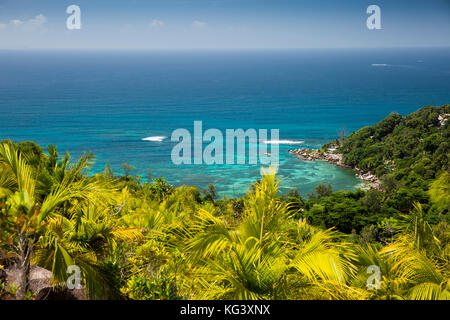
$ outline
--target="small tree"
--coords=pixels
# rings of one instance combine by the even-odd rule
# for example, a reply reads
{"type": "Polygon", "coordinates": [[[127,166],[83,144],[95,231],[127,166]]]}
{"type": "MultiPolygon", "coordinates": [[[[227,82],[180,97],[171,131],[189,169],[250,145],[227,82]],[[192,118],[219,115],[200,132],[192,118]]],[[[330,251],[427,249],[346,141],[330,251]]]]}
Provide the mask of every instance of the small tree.
{"type": "Polygon", "coordinates": [[[208,183],[208,188],[203,190],[203,192],[205,195],[204,200],[205,200],[209,201],[214,202],[218,197],[217,191],[214,185],[215,184],[210,183],[209,185],[208,183]]]}
{"type": "Polygon", "coordinates": [[[344,125],[340,131],[338,131],[338,134],[340,139],[340,143],[342,143],[345,139],[347,135],[347,131],[345,126],[344,125]]]}
{"type": "Polygon", "coordinates": [[[130,176],[131,172],[135,170],[135,167],[129,164],[125,163],[121,164],[121,167],[124,173],[124,176],[128,179],[130,176]]]}
{"type": "Polygon", "coordinates": [[[331,184],[327,184],[326,186],[322,183],[315,187],[315,191],[317,195],[318,198],[329,196],[333,193],[331,184]]]}

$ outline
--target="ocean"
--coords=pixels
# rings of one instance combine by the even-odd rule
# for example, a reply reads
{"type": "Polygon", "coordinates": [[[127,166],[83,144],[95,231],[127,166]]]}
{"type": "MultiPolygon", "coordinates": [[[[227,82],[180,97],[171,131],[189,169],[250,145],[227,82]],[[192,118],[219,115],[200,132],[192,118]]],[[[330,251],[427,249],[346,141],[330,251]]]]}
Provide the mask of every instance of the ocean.
{"type": "Polygon", "coordinates": [[[361,184],[352,171],[323,162],[305,162],[288,153],[288,149],[301,147],[316,148],[338,137],[343,128],[349,133],[377,122],[393,112],[405,115],[425,106],[450,103],[450,48],[409,48],[405,49],[328,49],[231,51],[0,51],[0,139],[10,139],[14,141],[32,140],[43,146],[56,143],[61,154],[67,150],[75,159],[88,150],[96,154],[96,161],[89,174],[102,172],[108,162],[117,174],[121,174],[121,164],[128,163],[136,168],[133,173],[146,178],[150,169],[154,177],[163,177],[176,186],[184,184],[198,186],[201,190],[213,182],[220,195],[239,196],[245,193],[253,182],[260,177],[260,164],[176,165],[171,161],[171,151],[176,143],[169,140],[174,129],[185,128],[193,132],[194,121],[202,121],[204,130],[215,127],[225,133],[225,129],[279,129],[280,140],[287,140],[279,146],[280,162],[278,174],[283,192],[295,188],[304,196],[320,183],[330,183],[334,190],[353,190],[361,184]]]}

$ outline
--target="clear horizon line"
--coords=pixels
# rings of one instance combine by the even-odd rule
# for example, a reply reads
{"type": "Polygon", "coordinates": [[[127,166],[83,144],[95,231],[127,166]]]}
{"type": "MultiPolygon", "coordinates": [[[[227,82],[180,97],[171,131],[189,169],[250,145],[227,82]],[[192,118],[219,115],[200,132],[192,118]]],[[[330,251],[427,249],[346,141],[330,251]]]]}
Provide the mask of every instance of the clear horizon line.
{"type": "Polygon", "coordinates": [[[450,48],[450,45],[434,45],[430,46],[426,45],[422,46],[413,45],[409,46],[359,46],[337,47],[291,47],[269,48],[259,47],[261,48],[119,48],[121,47],[114,48],[94,48],[90,47],[78,48],[62,48],[64,47],[46,48],[33,47],[27,48],[0,48],[0,51],[272,51],[305,50],[334,50],[357,49],[371,50],[384,49],[434,49],[443,49],[450,48]]]}

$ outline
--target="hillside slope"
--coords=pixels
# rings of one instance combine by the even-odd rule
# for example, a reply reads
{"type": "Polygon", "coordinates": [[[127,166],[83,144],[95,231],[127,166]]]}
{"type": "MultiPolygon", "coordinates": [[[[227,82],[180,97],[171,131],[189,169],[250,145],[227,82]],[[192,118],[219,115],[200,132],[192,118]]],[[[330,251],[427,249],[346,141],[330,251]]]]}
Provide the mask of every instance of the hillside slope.
{"type": "MultiPolygon", "coordinates": [[[[450,131],[450,104],[439,107],[428,106],[406,116],[394,113],[372,126],[365,127],[353,133],[342,141],[336,141],[339,145],[338,153],[343,154],[343,162],[348,165],[375,173],[379,177],[392,173],[397,181],[401,181],[406,185],[410,185],[419,180],[427,184],[437,177],[442,172],[449,169],[450,131]]],[[[323,147],[331,147],[332,143],[323,147]]]]}

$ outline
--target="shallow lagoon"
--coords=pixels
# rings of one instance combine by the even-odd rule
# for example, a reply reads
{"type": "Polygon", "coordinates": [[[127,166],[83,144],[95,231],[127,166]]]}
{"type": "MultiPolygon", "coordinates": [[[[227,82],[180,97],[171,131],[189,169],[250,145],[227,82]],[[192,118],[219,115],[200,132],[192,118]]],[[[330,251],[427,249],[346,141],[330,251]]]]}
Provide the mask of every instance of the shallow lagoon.
{"type": "Polygon", "coordinates": [[[450,102],[450,49],[408,49],[244,51],[240,52],[126,52],[89,51],[84,52],[0,51],[0,137],[16,141],[33,140],[42,145],[57,144],[61,152],[68,150],[75,157],[90,149],[98,157],[91,173],[102,171],[108,161],[118,174],[121,164],[126,162],[137,168],[135,174],[147,177],[147,169],[151,169],[154,177],[164,176],[173,184],[193,184],[203,188],[214,182],[220,194],[241,195],[259,176],[260,168],[256,165],[207,165],[176,166],[171,162],[170,153],[174,144],[168,139],[141,139],[151,137],[169,137],[174,129],[185,128],[192,132],[193,121],[202,120],[205,128],[217,128],[223,132],[227,129],[280,129],[280,140],[304,141],[304,145],[280,145],[280,174],[283,188],[295,187],[305,196],[319,183],[331,183],[334,189],[353,189],[361,183],[350,170],[339,168],[325,162],[305,162],[288,153],[288,149],[303,147],[315,148],[338,137],[338,131],[345,127],[348,132],[376,123],[394,111],[405,115],[427,105],[441,105],[450,102]]]}

